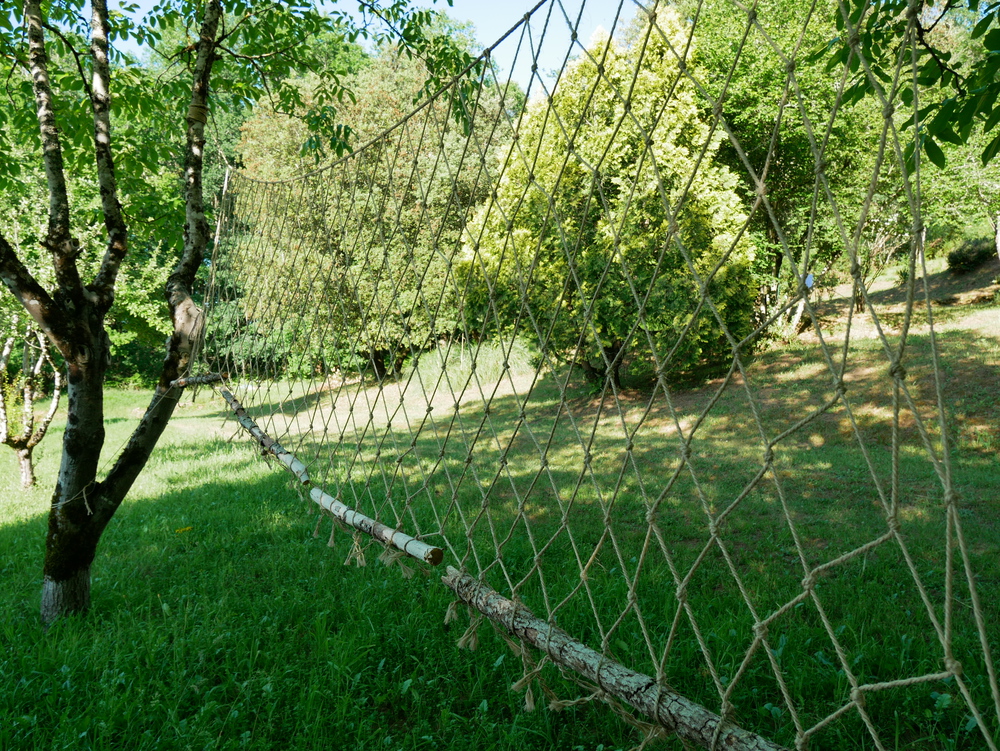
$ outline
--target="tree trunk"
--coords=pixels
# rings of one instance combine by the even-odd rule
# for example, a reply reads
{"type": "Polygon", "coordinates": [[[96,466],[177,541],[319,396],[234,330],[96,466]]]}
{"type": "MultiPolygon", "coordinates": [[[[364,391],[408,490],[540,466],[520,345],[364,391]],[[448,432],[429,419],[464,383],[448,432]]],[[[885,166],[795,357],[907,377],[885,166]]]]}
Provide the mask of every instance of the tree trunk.
{"type": "Polygon", "coordinates": [[[16,451],[19,464],[21,481],[22,487],[26,489],[34,486],[36,481],[33,468],[32,448],[21,448],[16,451]]]}
{"type": "Polygon", "coordinates": [[[388,353],[386,350],[380,350],[372,349],[370,353],[369,359],[372,365],[376,379],[380,383],[387,377],[387,369],[385,361],[388,353]]]}
{"type": "Polygon", "coordinates": [[[103,379],[109,344],[104,331],[99,331],[96,343],[91,339],[91,347],[82,348],[96,356],[84,362],[69,362],[68,418],[63,440],[62,459],[50,510],[43,571],[42,621],[47,625],[60,616],[86,612],[89,607],[89,576],[98,541],[105,526],[104,515],[95,513],[100,507],[102,499],[99,484],[95,482],[105,434],[103,415],[103,379]]]}
{"type": "Polygon", "coordinates": [[[620,390],[622,386],[621,383],[621,368],[624,355],[624,343],[620,340],[615,340],[610,347],[604,347],[605,356],[608,362],[608,366],[607,370],[615,389],[620,390]]]}
{"type": "Polygon", "coordinates": [[[41,614],[43,622],[47,626],[63,615],[74,613],[83,613],[89,608],[90,598],[90,565],[76,568],[67,579],[56,580],[45,574],[43,581],[41,608],[41,614]]]}
{"type": "Polygon", "coordinates": [[[999,260],[1000,258],[1000,213],[998,213],[996,217],[994,222],[995,236],[995,249],[999,260]]]}

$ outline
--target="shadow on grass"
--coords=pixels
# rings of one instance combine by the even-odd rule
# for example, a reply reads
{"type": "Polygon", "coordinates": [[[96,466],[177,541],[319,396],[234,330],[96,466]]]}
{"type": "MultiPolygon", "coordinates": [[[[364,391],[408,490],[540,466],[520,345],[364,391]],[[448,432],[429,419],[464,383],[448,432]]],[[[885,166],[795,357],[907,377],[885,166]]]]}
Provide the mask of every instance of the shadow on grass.
{"type": "MultiPolygon", "coordinates": [[[[993,722],[982,654],[962,565],[946,557],[947,505],[916,424],[924,419],[933,448],[939,441],[926,338],[912,338],[906,383],[917,406],[895,431],[901,449],[895,472],[886,406],[893,394],[883,354],[870,342],[850,351],[845,376],[850,414],[842,402],[773,444],[773,471],[765,470],[766,446],[836,393],[823,359],[808,347],[763,355],[750,369],[751,394],[740,378],[670,395],[628,390],[617,398],[561,386],[550,373],[534,386],[529,400],[511,393],[445,410],[411,410],[435,420],[393,417],[371,424],[342,422],[344,453],[298,441],[316,476],[345,501],[410,531],[443,532],[451,542],[445,563],[485,569],[489,581],[592,646],[649,675],[661,659],[668,684],[716,711],[721,703],[713,674],[730,693],[735,722],[788,744],[793,735],[791,719],[772,666],[776,663],[799,717],[807,727],[850,702],[851,682],[877,683],[940,673],[944,662],[937,632],[913,578],[918,576],[938,624],[950,607],[951,652],[964,666],[963,679],[989,722],[993,722]],[[890,527],[879,489],[891,500],[896,485],[900,540],[890,539],[824,569],[802,601],[804,570],[825,565],[882,536],[890,527]],[[788,606],[770,622],[766,644],[755,641],[754,622],[788,606]],[[958,571],[951,590],[944,572],[958,571]]],[[[330,521],[323,521],[318,540],[288,477],[239,446],[185,432],[158,449],[133,499],[126,502],[105,534],[94,569],[94,609],[87,619],[70,619],[43,637],[37,624],[38,575],[45,524],[41,515],[0,527],[0,573],[4,578],[0,710],[0,748],[47,747],[87,742],[97,747],[585,748],[636,743],[625,726],[596,702],[561,713],[522,711],[523,696],[507,690],[521,675],[520,660],[482,628],[480,654],[470,656],[454,647],[470,621],[444,624],[450,594],[432,574],[407,580],[398,566],[384,567],[369,547],[366,567],[341,565],[353,551],[353,536],[340,530],[327,550],[330,521]]],[[[982,742],[953,678],[867,693],[866,709],[886,739],[978,749],[982,742]]],[[[960,431],[954,466],[957,508],[991,639],[995,644],[1000,613],[994,458],[960,431]]],[[[995,424],[996,342],[950,331],[939,338],[946,356],[946,411],[966,424],[995,424]]],[[[857,711],[851,710],[816,736],[824,749],[860,749],[866,733],[857,711]]],[[[580,693],[549,667],[541,676],[563,699],[580,693]]],[[[337,417],[337,393],[317,394],[310,408],[337,417]]]]}
{"type": "MultiPolygon", "coordinates": [[[[470,620],[444,624],[450,594],[433,575],[406,580],[397,567],[385,568],[369,550],[367,567],[341,565],[353,541],[341,531],[333,551],[326,547],[329,521],[320,540],[284,475],[267,467],[251,452],[219,440],[169,445],[170,461],[152,464],[134,497],[126,501],[104,535],[93,569],[93,606],[88,617],[63,620],[44,635],[37,620],[39,573],[45,528],[44,515],[0,526],[0,571],[3,575],[0,657],[0,748],[368,748],[541,749],[635,743],[633,733],[624,723],[595,705],[559,713],[523,712],[524,695],[507,690],[520,676],[520,663],[502,642],[487,635],[477,656],[454,647],[470,620]]],[[[553,686],[575,692],[556,676],[553,686]]]]}
{"type": "MultiPolygon", "coordinates": [[[[972,594],[961,570],[948,585],[948,509],[939,470],[942,442],[928,336],[909,338],[905,398],[894,428],[889,360],[874,341],[855,343],[843,369],[847,398],[827,408],[837,384],[817,350],[805,347],[764,355],[751,367],[749,392],[740,378],[674,394],[635,391],[597,396],[547,374],[528,392],[501,391],[484,401],[414,397],[385,396],[374,389],[318,394],[307,421],[314,433],[290,433],[304,456],[323,457],[326,487],[350,504],[393,524],[452,542],[447,561],[487,570],[486,577],[500,591],[513,592],[539,615],[553,618],[573,634],[645,673],[657,672],[650,655],[669,655],[663,666],[669,683],[707,706],[719,708],[713,673],[724,685],[741,675],[731,697],[744,724],[787,740],[792,727],[773,668],[773,657],[807,727],[851,702],[849,672],[861,683],[884,683],[942,672],[945,659],[936,631],[946,608],[955,630],[948,650],[960,654],[980,710],[991,706],[980,638],[997,639],[995,624],[981,635],[968,607],[972,594]],[[755,641],[754,622],[773,613],[767,645],[755,641]],[[818,568],[816,586],[804,593],[802,579],[818,568]]],[[[962,417],[950,429],[959,440],[953,468],[970,567],[978,578],[986,624],[1000,623],[993,486],[995,435],[971,443],[967,430],[996,423],[997,341],[953,330],[940,335],[946,415],[962,417]]],[[[939,682],[871,693],[869,708],[886,734],[913,740],[944,732],[969,749],[981,742],[953,683],[939,682]],[[951,714],[923,710],[947,693],[951,714]]],[[[848,748],[865,733],[857,712],[823,730],[824,748],[848,748]]]]}

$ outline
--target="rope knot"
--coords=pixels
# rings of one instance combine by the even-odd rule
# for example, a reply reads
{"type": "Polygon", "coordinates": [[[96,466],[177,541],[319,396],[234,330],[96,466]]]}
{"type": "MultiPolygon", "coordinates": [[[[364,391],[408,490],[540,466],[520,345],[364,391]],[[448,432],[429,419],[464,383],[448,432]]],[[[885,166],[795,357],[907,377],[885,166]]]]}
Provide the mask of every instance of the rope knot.
{"type": "Polygon", "coordinates": [[[786,73],[790,75],[793,74],[796,68],[796,62],[794,59],[787,62],[785,67],[786,73]]]}
{"type": "Polygon", "coordinates": [[[861,268],[856,260],[852,262],[850,269],[850,276],[856,280],[860,280],[861,274],[861,268]]]}
{"type": "Polygon", "coordinates": [[[678,604],[682,605],[686,604],[687,600],[687,584],[682,584],[677,588],[676,592],[676,596],[678,604]]]}
{"type": "Polygon", "coordinates": [[[894,360],[891,365],[889,371],[890,375],[896,380],[904,380],[907,374],[905,369],[899,360],[894,360]]]}
{"type": "Polygon", "coordinates": [[[891,120],[895,112],[895,107],[891,103],[886,105],[883,109],[883,118],[887,120],[891,120]]]}
{"type": "Polygon", "coordinates": [[[962,676],[963,667],[961,663],[953,657],[949,655],[944,660],[946,669],[955,676],[962,676]]]}
{"type": "Polygon", "coordinates": [[[863,692],[858,688],[854,688],[851,692],[851,697],[852,701],[857,707],[862,708],[865,706],[865,697],[863,692]]]}
{"type": "Polygon", "coordinates": [[[759,622],[754,624],[753,629],[755,635],[758,639],[762,640],[767,638],[768,632],[768,625],[763,622],[759,622]]]}
{"type": "Polygon", "coordinates": [[[847,386],[845,381],[841,377],[838,381],[836,385],[836,391],[838,395],[842,397],[846,394],[847,390],[847,386]]]}
{"type": "Polygon", "coordinates": [[[817,575],[815,571],[811,571],[802,581],[802,586],[804,591],[810,593],[814,591],[817,579],[817,575]]]}

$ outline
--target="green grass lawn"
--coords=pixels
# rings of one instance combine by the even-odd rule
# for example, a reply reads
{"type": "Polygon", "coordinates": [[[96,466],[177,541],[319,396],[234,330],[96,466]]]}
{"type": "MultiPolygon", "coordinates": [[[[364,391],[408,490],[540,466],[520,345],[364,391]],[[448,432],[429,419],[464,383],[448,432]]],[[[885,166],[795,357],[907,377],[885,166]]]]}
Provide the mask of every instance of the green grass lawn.
{"type": "MultiPolygon", "coordinates": [[[[808,728],[851,700],[845,666],[865,685],[942,672],[942,649],[906,559],[910,559],[935,616],[950,632],[965,686],[995,734],[997,720],[960,558],[945,555],[948,516],[928,449],[941,453],[929,333],[917,325],[909,341],[906,384],[915,403],[891,429],[892,382],[877,338],[840,339],[851,412],[838,403],[774,446],[774,470],[755,483],[763,452],[759,431],[777,437],[836,393],[816,344],[807,336],[761,354],[736,378],[665,396],[631,389],[616,400],[561,381],[556,369],[510,381],[506,392],[469,388],[463,397],[425,382],[417,391],[357,383],[311,391],[298,384],[242,396],[263,425],[310,464],[314,477],[346,502],[445,547],[447,565],[463,565],[592,646],[649,675],[659,661],[671,687],[716,711],[727,687],[736,723],[790,745],[795,731],[783,690],[808,728]],[[801,599],[803,560],[814,568],[856,550],[886,530],[880,487],[898,518],[905,548],[890,540],[829,568],[817,580],[815,596],[801,599]],[[754,619],[776,612],[766,645],[752,650],[754,619]],[[697,424],[688,464],[680,462],[678,430],[688,436],[697,424]],[[708,518],[718,520],[720,544],[707,534],[708,518]]],[[[45,510],[58,456],[57,430],[38,449],[40,490],[20,493],[12,452],[0,465],[5,500],[0,511],[0,641],[0,748],[138,748],[605,749],[634,747],[643,736],[598,701],[551,713],[541,686],[531,688],[538,710],[525,712],[525,695],[509,689],[523,675],[522,659],[484,625],[475,654],[455,648],[470,618],[444,623],[451,596],[433,571],[407,578],[368,547],[365,567],[342,564],[353,553],[353,535],[339,530],[328,549],[329,520],[315,527],[287,474],[259,460],[223,421],[222,400],[205,392],[181,407],[146,471],[104,535],[94,568],[92,613],[42,632],[38,615],[45,510]]],[[[995,658],[1000,648],[1000,528],[996,519],[1000,444],[1000,309],[981,303],[944,316],[938,333],[957,510],[995,658]]],[[[864,707],[887,749],[977,749],[986,747],[955,680],[946,678],[869,692],[864,707]]],[[[873,749],[860,713],[852,709],[815,735],[813,749],[873,749]]],[[[110,393],[108,456],[126,440],[146,397],[130,392],[110,393]]],[[[589,695],[550,666],[540,676],[561,700],[589,695]]],[[[666,738],[656,748],[682,748],[666,738]]]]}
{"type": "MultiPolygon", "coordinates": [[[[454,646],[469,620],[444,624],[450,594],[433,576],[405,579],[370,556],[367,567],[342,566],[350,537],[344,532],[336,552],[312,535],[314,523],[283,476],[263,463],[241,443],[232,444],[221,435],[220,400],[207,405],[204,393],[195,406],[182,407],[136,488],[106,531],[93,572],[93,608],[86,618],[64,620],[44,634],[38,615],[45,513],[59,439],[55,431],[41,447],[38,490],[21,494],[12,456],[1,455],[5,496],[0,525],[0,749],[369,748],[373,749],[614,748],[630,743],[630,729],[601,707],[589,704],[557,713],[523,711],[524,695],[508,689],[520,676],[520,661],[502,641],[484,636],[475,655],[454,646]]],[[[109,447],[121,444],[145,396],[115,391],[109,400],[109,447]]]]}

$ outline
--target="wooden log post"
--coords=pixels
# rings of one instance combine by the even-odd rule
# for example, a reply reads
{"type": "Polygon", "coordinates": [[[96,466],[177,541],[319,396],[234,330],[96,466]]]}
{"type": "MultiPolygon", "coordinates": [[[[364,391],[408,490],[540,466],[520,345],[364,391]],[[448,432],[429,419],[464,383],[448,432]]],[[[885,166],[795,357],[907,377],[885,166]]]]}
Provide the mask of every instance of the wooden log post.
{"type": "Polygon", "coordinates": [[[325,493],[320,488],[313,488],[310,492],[311,498],[319,505],[348,526],[363,532],[388,545],[412,557],[434,565],[440,564],[443,559],[443,550],[425,543],[366,516],[350,508],[335,498],[325,493]]]}
{"type": "Polygon", "coordinates": [[[681,738],[707,749],[722,751],[787,751],[783,747],[723,720],[720,716],[674,692],[650,677],[627,668],[570,637],[567,633],[538,618],[525,607],[501,595],[482,582],[449,566],[441,581],[454,591],[460,600],[480,612],[511,635],[541,650],[557,665],[574,670],[599,686],[602,691],[632,706],[681,738]]]}
{"type": "MultiPolygon", "coordinates": [[[[440,564],[443,559],[443,550],[428,544],[373,519],[347,506],[318,487],[310,489],[310,496],[319,506],[344,523],[415,559],[434,565],[440,564]]],[[[305,465],[261,430],[231,393],[222,389],[221,394],[227,402],[241,425],[265,450],[273,455],[305,484],[312,484],[305,465]]]]}

